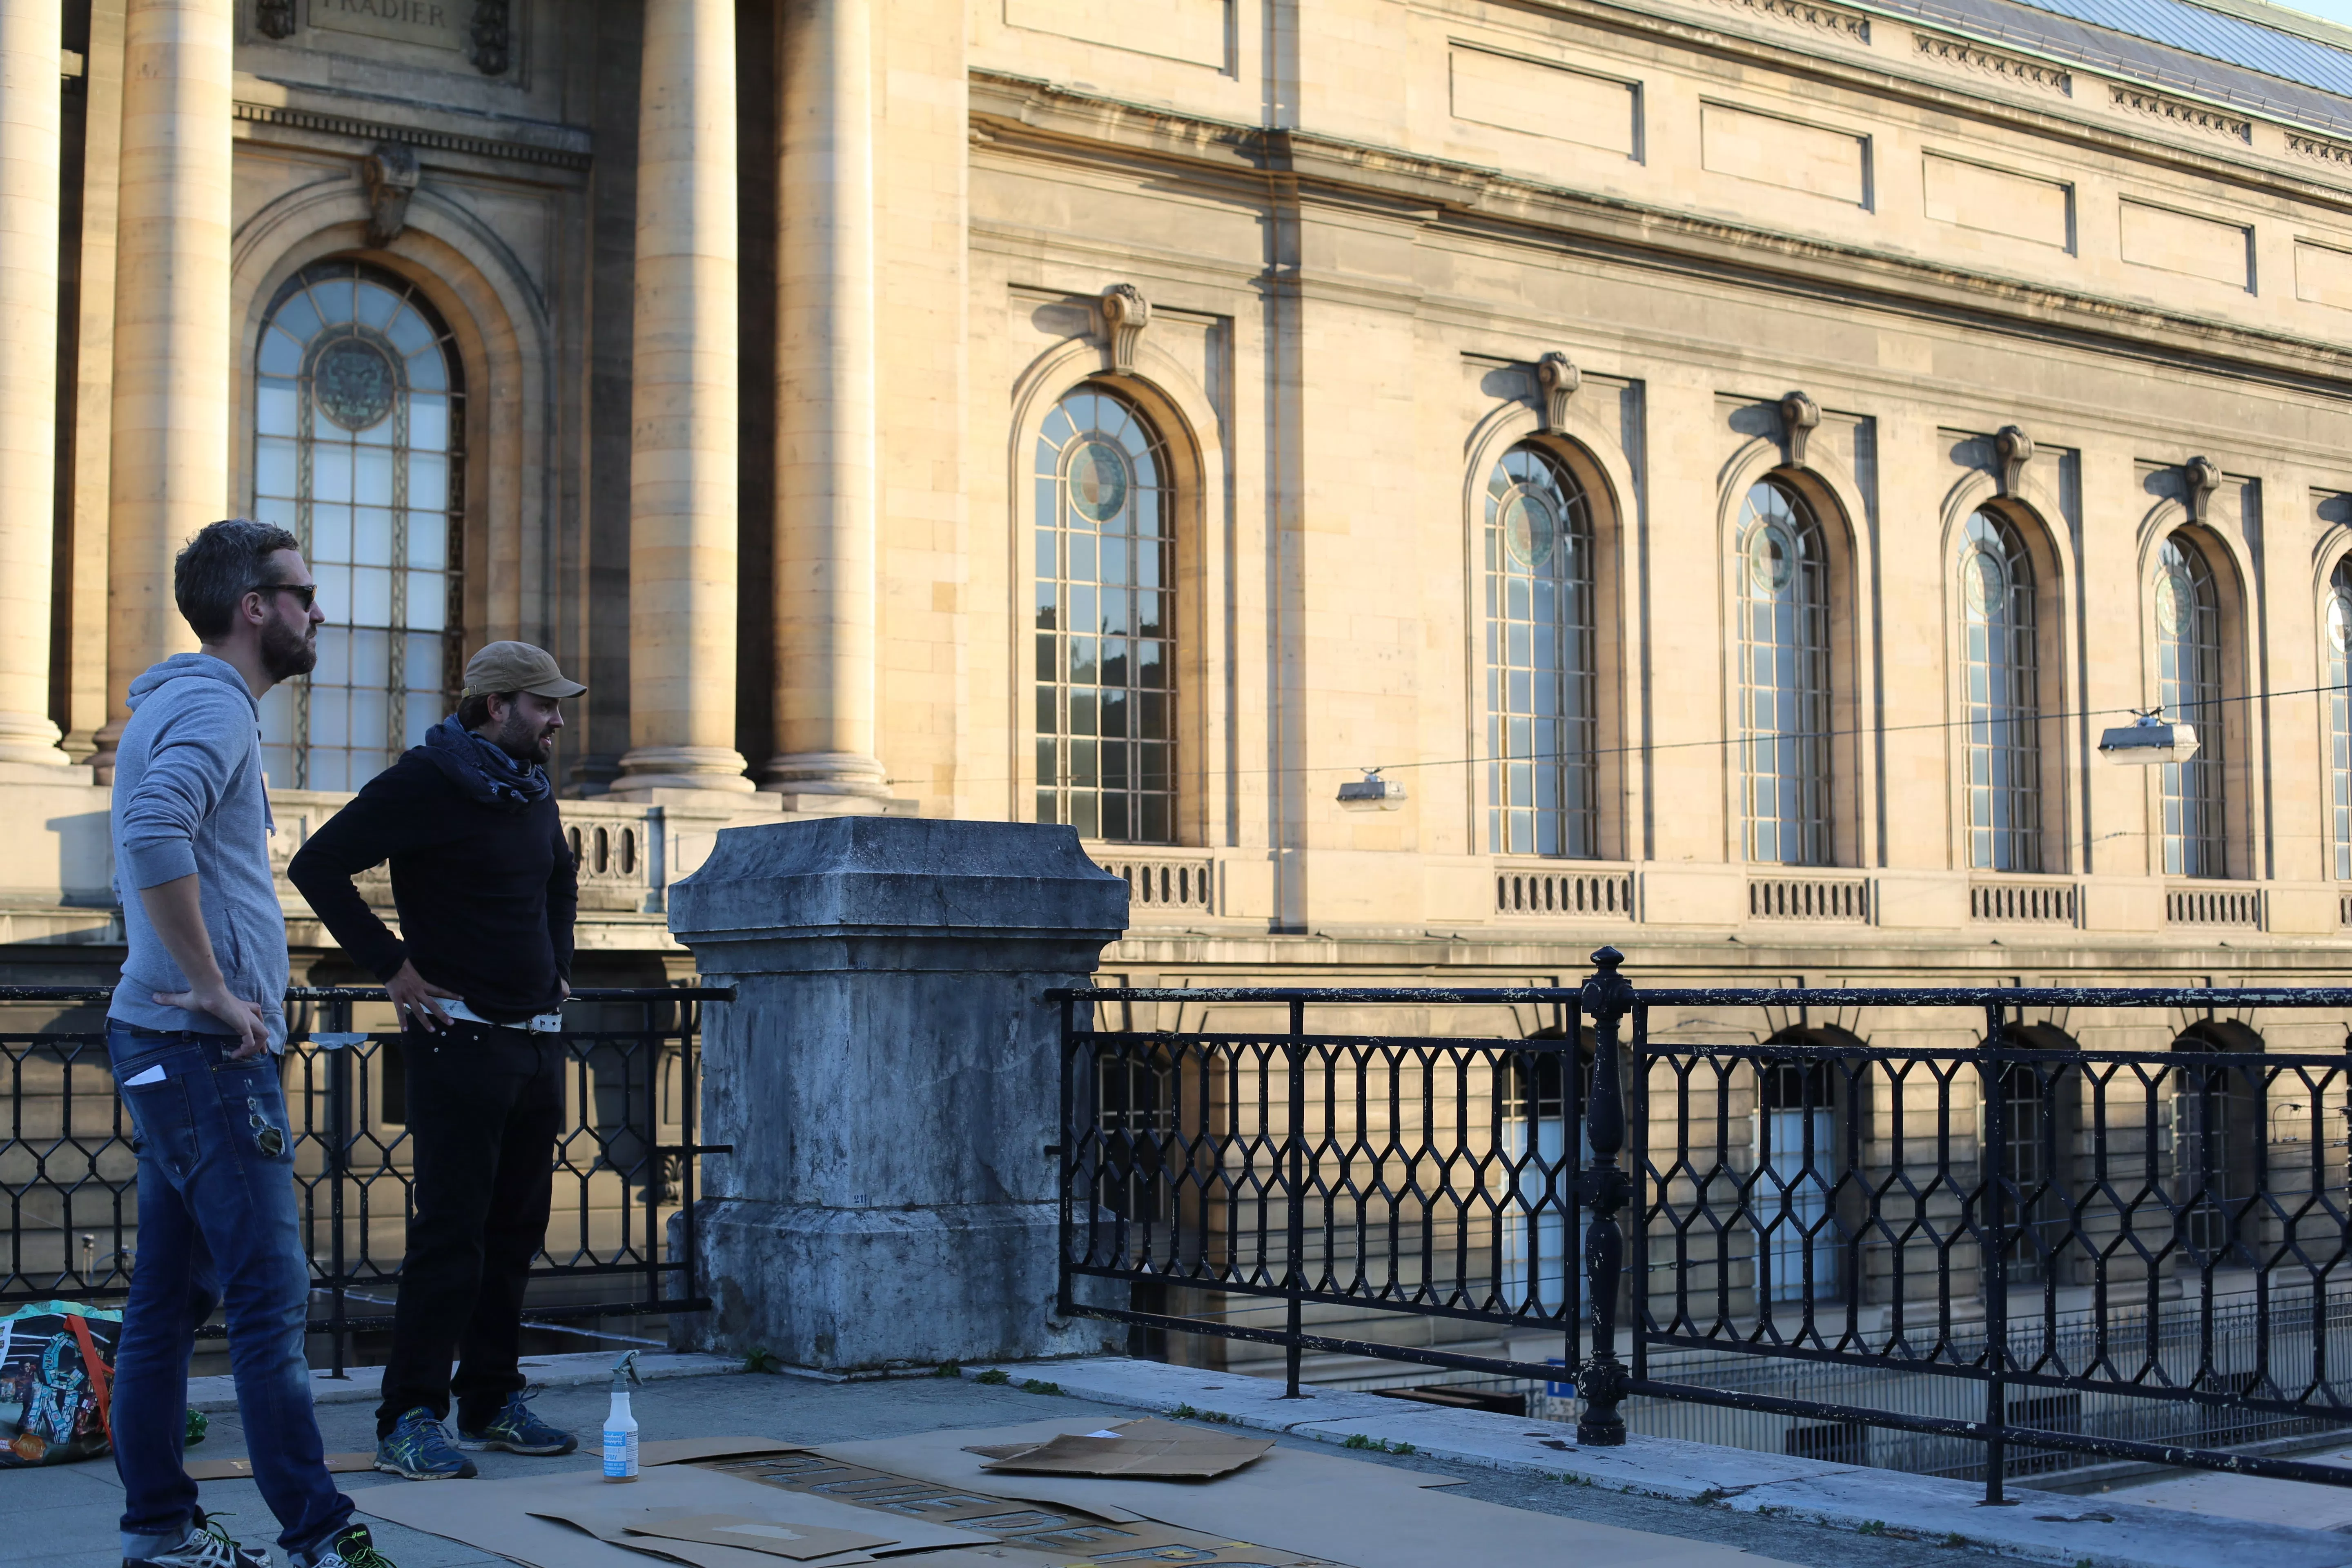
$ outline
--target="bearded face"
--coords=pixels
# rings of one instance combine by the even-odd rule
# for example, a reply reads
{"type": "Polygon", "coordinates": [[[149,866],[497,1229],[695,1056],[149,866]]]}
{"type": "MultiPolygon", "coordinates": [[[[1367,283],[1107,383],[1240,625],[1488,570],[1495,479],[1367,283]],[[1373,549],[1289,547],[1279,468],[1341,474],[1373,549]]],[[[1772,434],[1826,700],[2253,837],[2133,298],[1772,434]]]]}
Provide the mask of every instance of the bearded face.
{"type": "Polygon", "coordinates": [[[275,610],[262,626],[259,650],[264,668],[273,681],[281,681],[310,672],[317,663],[316,636],[318,624],[291,595],[272,595],[275,610]],[[290,616],[286,612],[290,606],[298,613],[290,616]]]}
{"type": "Polygon", "coordinates": [[[491,736],[494,743],[521,762],[544,765],[551,760],[557,731],[561,726],[560,708],[554,700],[520,696],[508,713],[505,721],[491,736]]]}

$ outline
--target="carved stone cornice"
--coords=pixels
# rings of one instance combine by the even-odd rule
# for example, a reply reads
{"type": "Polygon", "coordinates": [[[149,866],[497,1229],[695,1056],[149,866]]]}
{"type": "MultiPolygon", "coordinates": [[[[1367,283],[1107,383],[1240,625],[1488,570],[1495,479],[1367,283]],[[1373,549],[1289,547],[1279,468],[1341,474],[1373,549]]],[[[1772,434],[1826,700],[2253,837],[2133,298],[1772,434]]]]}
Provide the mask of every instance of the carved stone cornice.
{"type": "Polygon", "coordinates": [[[232,113],[234,120],[375,142],[394,142],[417,148],[579,171],[588,170],[593,162],[592,153],[467,136],[275,105],[241,101],[233,103],[232,113]]]}
{"type": "Polygon", "coordinates": [[[2110,83],[2110,99],[2115,107],[2134,110],[2187,127],[2251,144],[2251,121],[2211,108],[2161,96],[2135,88],[2110,83]]]}
{"type": "Polygon", "coordinates": [[[2072,73],[2063,67],[1986,50],[1956,39],[1922,33],[1914,34],[1918,53],[1948,64],[1989,75],[2009,82],[2072,96],[2072,73]]]}
{"type": "Polygon", "coordinates": [[[2030,436],[2019,426],[2010,425],[2002,427],[1994,437],[1998,494],[2002,498],[2013,499],[2018,496],[2023,471],[2035,455],[2036,447],[2030,436]]]}
{"type": "Polygon", "coordinates": [[[1544,432],[1557,434],[1564,429],[1569,403],[1580,387],[1581,373],[1566,353],[1555,350],[1543,354],[1535,367],[1534,377],[1538,391],[1540,427],[1544,432]]]}
{"type": "Polygon", "coordinates": [[[1725,3],[1823,30],[1866,44],[1870,41],[1869,19],[1864,15],[1809,0],[1721,0],[1725,3]]]}
{"type": "Polygon", "coordinates": [[[1792,390],[1783,395],[1778,404],[1782,424],[1787,466],[1801,468],[1805,466],[1810,435],[1820,424],[1821,411],[1817,403],[1805,393],[1792,390]]]}
{"type": "Polygon", "coordinates": [[[2347,168],[2352,168],[2352,146],[2290,132],[2285,138],[2289,153],[2347,168]]]}
{"type": "MultiPolygon", "coordinates": [[[[1551,183],[1465,163],[1134,103],[1030,77],[977,68],[970,71],[971,115],[994,137],[992,157],[1086,164],[1111,147],[1180,178],[1200,179],[1262,194],[1268,175],[1287,176],[1286,201],[1300,200],[1310,189],[1399,211],[1420,207],[1433,225],[1460,211],[1486,230],[1511,230],[1594,260],[1616,259],[1709,279],[1734,278],[1808,297],[1871,300],[1983,329],[2016,329],[2045,341],[2053,335],[2136,353],[2153,365],[2191,362],[2215,373],[2339,395],[2352,377],[2352,350],[2310,334],[2235,322],[1874,247],[1551,183]]],[[[2066,127],[2081,145],[2221,179],[2352,219],[2352,201],[2336,189],[2168,142],[2148,142],[2087,122],[2066,127]]],[[[1994,100],[1975,100],[1986,119],[2004,123],[2032,111],[1994,100]]],[[[1932,89],[1920,101],[1949,106],[1958,89],[1932,89]]],[[[1728,37],[1722,47],[1736,53],[1746,41],[1728,37]]]]}
{"type": "Polygon", "coordinates": [[[1136,356],[1143,332],[1150,322],[1150,308],[1147,298],[1134,284],[1122,282],[1107,288],[1097,301],[1108,361],[1105,368],[1113,374],[1129,375],[1135,374],[1136,356]]]}

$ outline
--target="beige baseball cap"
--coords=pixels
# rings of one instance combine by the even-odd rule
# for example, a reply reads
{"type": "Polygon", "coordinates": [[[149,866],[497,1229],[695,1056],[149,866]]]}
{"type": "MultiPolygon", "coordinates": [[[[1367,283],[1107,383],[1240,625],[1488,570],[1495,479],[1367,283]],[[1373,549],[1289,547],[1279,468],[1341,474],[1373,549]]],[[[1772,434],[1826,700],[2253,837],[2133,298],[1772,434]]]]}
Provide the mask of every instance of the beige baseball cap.
{"type": "Polygon", "coordinates": [[[497,641],[485,646],[474,655],[466,667],[463,696],[469,697],[520,691],[552,699],[571,698],[583,692],[587,688],[564,677],[552,656],[538,647],[519,641],[497,641]]]}

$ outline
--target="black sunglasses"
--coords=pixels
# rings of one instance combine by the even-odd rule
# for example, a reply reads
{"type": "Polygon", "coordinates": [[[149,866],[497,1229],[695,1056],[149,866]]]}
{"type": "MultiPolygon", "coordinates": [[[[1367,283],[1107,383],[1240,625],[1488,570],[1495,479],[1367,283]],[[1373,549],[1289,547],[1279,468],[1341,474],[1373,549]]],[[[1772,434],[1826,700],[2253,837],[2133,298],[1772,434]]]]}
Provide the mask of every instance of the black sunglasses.
{"type": "Polygon", "coordinates": [[[316,592],[316,585],[279,583],[254,584],[248,591],[265,594],[282,592],[295,595],[302,609],[307,612],[313,606],[316,592]]]}

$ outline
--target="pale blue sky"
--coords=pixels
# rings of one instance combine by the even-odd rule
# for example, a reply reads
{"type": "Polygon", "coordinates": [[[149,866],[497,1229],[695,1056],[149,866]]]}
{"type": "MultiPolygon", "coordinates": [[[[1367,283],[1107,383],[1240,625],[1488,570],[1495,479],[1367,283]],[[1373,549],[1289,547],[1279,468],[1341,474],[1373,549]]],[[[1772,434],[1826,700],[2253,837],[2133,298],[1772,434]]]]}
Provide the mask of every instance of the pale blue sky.
{"type": "Polygon", "coordinates": [[[2352,0],[2295,0],[2291,8],[2344,26],[2352,26],[2352,0]]]}

